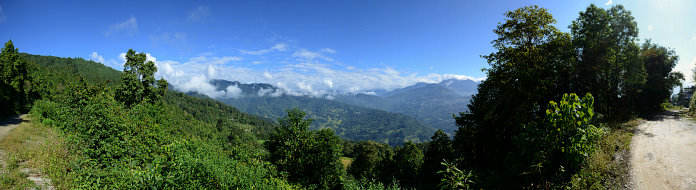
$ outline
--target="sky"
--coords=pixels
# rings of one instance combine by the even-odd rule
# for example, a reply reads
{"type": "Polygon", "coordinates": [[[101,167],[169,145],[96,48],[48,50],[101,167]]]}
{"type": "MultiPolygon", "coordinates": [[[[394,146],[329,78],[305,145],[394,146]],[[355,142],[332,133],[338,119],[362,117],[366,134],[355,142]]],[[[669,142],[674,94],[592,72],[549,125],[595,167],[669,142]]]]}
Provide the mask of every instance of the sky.
{"type": "Polygon", "coordinates": [[[486,75],[481,69],[489,66],[481,56],[494,52],[490,42],[496,38],[493,29],[505,19],[504,12],[529,5],[538,5],[547,9],[557,21],[555,27],[569,33],[568,25],[591,3],[603,8],[621,4],[632,13],[638,23],[641,43],[646,39],[675,50],[680,59],[676,69],[686,75],[688,84],[693,83],[693,68],[696,63],[696,2],[688,0],[662,1],[658,0],[628,1],[615,0],[585,1],[520,0],[492,1],[449,0],[437,1],[392,0],[280,1],[64,1],[38,1],[32,0],[14,1],[0,0],[0,41],[12,40],[19,51],[34,54],[91,59],[121,71],[127,49],[148,53],[148,59],[154,61],[159,69],[156,76],[166,78],[177,90],[206,92],[213,96],[223,96],[206,82],[215,78],[251,83],[268,83],[288,90],[310,95],[319,95],[339,92],[366,92],[399,88],[421,82],[439,82],[446,79],[461,79],[484,80],[486,75]]]}

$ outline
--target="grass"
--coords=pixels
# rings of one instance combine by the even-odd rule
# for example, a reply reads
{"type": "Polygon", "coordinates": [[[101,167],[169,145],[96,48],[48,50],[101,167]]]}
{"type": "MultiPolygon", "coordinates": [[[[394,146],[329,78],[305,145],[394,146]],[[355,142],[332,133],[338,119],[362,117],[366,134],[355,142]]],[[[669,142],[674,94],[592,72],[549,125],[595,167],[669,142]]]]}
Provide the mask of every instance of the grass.
{"type": "Polygon", "coordinates": [[[618,124],[614,124],[608,127],[609,133],[599,140],[597,150],[588,157],[580,172],[574,175],[571,180],[570,185],[572,189],[625,189],[630,180],[630,145],[633,134],[633,129],[641,123],[642,119],[637,119],[624,123],[618,124]]]}
{"type": "Polygon", "coordinates": [[[22,189],[35,186],[32,182],[27,179],[25,174],[21,170],[28,168],[38,169],[41,173],[45,173],[53,181],[53,185],[59,189],[71,189],[72,176],[67,171],[68,162],[73,160],[68,151],[68,146],[61,134],[49,127],[43,125],[37,122],[25,122],[9,132],[0,142],[0,149],[4,150],[5,154],[3,159],[7,161],[6,175],[0,176],[0,189],[22,189]]]}

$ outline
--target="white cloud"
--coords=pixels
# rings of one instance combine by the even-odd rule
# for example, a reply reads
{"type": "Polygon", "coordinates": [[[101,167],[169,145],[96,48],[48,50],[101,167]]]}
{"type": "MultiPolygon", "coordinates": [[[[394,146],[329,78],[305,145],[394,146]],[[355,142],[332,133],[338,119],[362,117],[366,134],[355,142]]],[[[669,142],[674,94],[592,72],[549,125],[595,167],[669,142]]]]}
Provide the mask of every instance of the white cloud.
{"type": "Polygon", "coordinates": [[[105,33],[106,36],[109,36],[114,35],[118,33],[124,33],[127,35],[133,35],[138,30],[138,26],[137,19],[134,17],[129,18],[129,19],[122,22],[110,25],[107,29],[105,33]]]}
{"type": "Polygon", "coordinates": [[[6,16],[2,7],[1,5],[0,8],[0,23],[4,22],[6,20],[6,16]]]}
{"type": "Polygon", "coordinates": [[[330,88],[333,88],[333,81],[330,79],[324,79],[324,83],[330,88]]]}
{"type": "Polygon", "coordinates": [[[211,79],[215,79],[217,77],[216,73],[216,69],[212,66],[214,65],[208,65],[207,73],[207,77],[211,79]]]}
{"type": "Polygon", "coordinates": [[[118,57],[121,62],[124,63],[127,61],[126,58],[126,53],[124,52],[125,53],[120,53],[118,57]]]}
{"type": "Polygon", "coordinates": [[[255,65],[263,63],[263,61],[253,61],[252,64],[255,65]]]}
{"type": "Polygon", "coordinates": [[[226,95],[226,91],[218,91],[213,85],[209,83],[209,79],[202,75],[198,75],[200,76],[195,76],[186,81],[176,81],[179,83],[174,83],[175,87],[180,90],[184,92],[197,92],[209,96],[213,98],[217,98],[222,97],[226,95]]]}
{"type": "Polygon", "coordinates": [[[648,31],[652,31],[653,29],[653,25],[648,25],[648,31]]]}
{"type": "Polygon", "coordinates": [[[212,17],[212,14],[209,6],[205,6],[201,5],[192,10],[188,12],[188,15],[187,20],[190,21],[197,22],[201,22],[206,20],[211,17],[212,17]]]}
{"type": "MultiPolygon", "coordinates": [[[[213,97],[238,97],[234,89],[225,89],[217,90],[207,83],[212,79],[222,79],[247,83],[265,83],[273,85],[283,90],[264,89],[256,93],[265,96],[279,96],[283,95],[320,97],[325,98],[330,95],[346,93],[367,93],[382,90],[391,90],[408,86],[421,82],[436,83],[449,79],[455,79],[480,81],[484,78],[476,78],[464,75],[431,73],[427,74],[421,74],[404,72],[392,67],[377,67],[360,69],[350,66],[335,64],[323,64],[324,59],[305,50],[305,54],[299,55],[298,61],[280,62],[273,63],[272,67],[264,69],[249,68],[244,65],[220,64],[228,62],[231,58],[219,57],[214,57],[210,54],[203,54],[198,57],[191,58],[184,62],[156,60],[156,64],[160,69],[156,74],[156,78],[163,77],[169,81],[173,88],[183,92],[194,91],[213,97]]],[[[321,51],[315,53],[321,54],[321,51]]]]}
{"type": "Polygon", "coordinates": [[[96,52],[92,52],[90,55],[90,60],[92,60],[96,62],[103,63],[105,62],[104,58],[96,52]]]}
{"type": "Polygon", "coordinates": [[[225,92],[225,96],[229,98],[238,98],[242,96],[242,91],[238,86],[234,85],[233,86],[229,86],[227,87],[225,92]]]}
{"type": "Polygon", "coordinates": [[[613,0],[609,0],[609,1],[604,4],[606,5],[611,5],[613,2],[613,0]]]}
{"type": "Polygon", "coordinates": [[[123,63],[119,63],[119,62],[113,59],[107,59],[109,60],[104,59],[102,55],[101,55],[97,52],[92,52],[89,57],[89,60],[104,64],[106,66],[108,66],[121,71],[123,64],[124,63],[126,62],[124,60],[123,63]]]}
{"type": "Polygon", "coordinates": [[[329,57],[324,56],[321,52],[315,52],[309,51],[305,49],[301,49],[297,51],[295,51],[292,55],[293,57],[297,57],[302,58],[309,61],[316,60],[314,59],[320,58],[326,61],[333,61],[333,59],[329,57]]]}
{"type": "Polygon", "coordinates": [[[696,42],[696,36],[692,36],[690,40],[690,42],[696,42]]]}
{"type": "Polygon", "coordinates": [[[273,79],[273,76],[266,70],[265,72],[264,70],[263,76],[267,79],[273,79]]]}
{"type": "Polygon", "coordinates": [[[267,49],[263,49],[255,51],[244,50],[240,50],[240,52],[244,54],[255,55],[262,55],[273,51],[282,52],[287,51],[288,45],[283,43],[279,43],[267,49]]]}

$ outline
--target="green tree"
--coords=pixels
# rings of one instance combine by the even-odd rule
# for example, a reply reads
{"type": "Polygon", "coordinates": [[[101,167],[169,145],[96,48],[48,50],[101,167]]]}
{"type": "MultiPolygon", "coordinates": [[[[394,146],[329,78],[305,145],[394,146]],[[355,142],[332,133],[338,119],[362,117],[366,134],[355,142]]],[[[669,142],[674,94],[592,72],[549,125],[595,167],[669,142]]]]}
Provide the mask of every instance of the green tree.
{"type": "Polygon", "coordinates": [[[424,187],[434,187],[438,185],[442,176],[437,173],[440,169],[442,167],[441,162],[444,160],[452,160],[454,153],[452,147],[452,142],[447,134],[441,130],[437,130],[431,138],[431,141],[427,145],[427,149],[424,154],[424,162],[422,166],[421,174],[424,187]]]}
{"type": "Polygon", "coordinates": [[[419,177],[419,172],[423,163],[423,158],[424,156],[421,150],[414,144],[410,142],[406,142],[403,147],[398,150],[394,158],[394,164],[396,168],[396,178],[406,187],[415,187],[420,181],[419,177]]]}
{"type": "Polygon", "coordinates": [[[168,82],[163,79],[155,80],[154,74],[157,70],[157,69],[153,61],[146,61],[146,53],[137,53],[130,48],[126,54],[126,61],[123,72],[121,76],[122,84],[117,88],[116,99],[128,106],[142,102],[147,102],[152,103],[161,100],[168,88],[168,82]]]}
{"type": "Polygon", "coordinates": [[[330,189],[335,187],[339,184],[344,171],[340,159],[341,154],[340,139],[329,129],[321,130],[317,132],[307,130],[313,119],[305,119],[306,113],[297,109],[287,110],[287,116],[279,119],[280,126],[274,129],[265,147],[270,151],[270,161],[277,166],[279,170],[288,174],[288,181],[298,182],[306,187],[325,189],[330,189]]]}
{"type": "Polygon", "coordinates": [[[372,180],[373,179],[379,180],[383,183],[390,183],[392,179],[394,170],[392,166],[392,161],[394,156],[394,152],[388,145],[374,142],[372,141],[363,141],[354,148],[355,158],[348,169],[348,173],[357,179],[363,178],[372,180]]]}
{"type": "Polygon", "coordinates": [[[653,111],[661,109],[660,104],[669,99],[674,87],[681,85],[681,82],[684,78],[683,74],[679,72],[671,72],[677,63],[679,58],[674,51],[650,42],[648,39],[642,46],[640,55],[642,58],[644,66],[647,71],[647,79],[640,99],[642,111],[653,111]]]}
{"type": "Polygon", "coordinates": [[[638,34],[637,24],[629,11],[624,9],[621,5],[614,6],[607,11],[592,4],[573,21],[570,27],[573,38],[573,43],[578,53],[578,79],[575,85],[578,91],[583,93],[587,92],[595,95],[598,103],[597,108],[599,113],[605,114],[611,119],[620,119],[626,116],[639,104],[638,97],[641,92],[641,86],[645,84],[646,71],[639,57],[639,47],[636,43],[638,34]]]}
{"type": "Polygon", "coordinates": [[[493,31],[499,37],[492,42],[496,52],[483,56],[488,62],[491,68],[485,69],[488,78],[479,85],[478,94],[474,95],[468,107],[470,111],[455,117],[458,126],[453,145],[464,165],[473,167],[474,169],[487,170],[494,172],[490,177],[499,177],[498,181],[504,181],[508,183],[491,185],[514,187],[524,180],[519,174],[526,170],[528,165],[533,159],[533,146],[528,139],[518,136],[527,128],[542,124],[548,100],[559,99],[561,94],[572,90],[570,85],[575,67],[575,56],[570,37],[553,26],[556,21],[546,9],[535,6],[528,6],[504,13],[507,18],[493,31]]]}
{"type": "Polygon", "coordinates": [[[25,110],[28,102],[28,93],[27,89],[31,87],[31,80],[29,77],[27,69],[27,61],[19,56],[18,49],[14,47],[13,43],[11,40],[6,43],[0,54],[0,107],[2,107],[2,111],[0,111],[0,116],[17,113],[25,110]]]}

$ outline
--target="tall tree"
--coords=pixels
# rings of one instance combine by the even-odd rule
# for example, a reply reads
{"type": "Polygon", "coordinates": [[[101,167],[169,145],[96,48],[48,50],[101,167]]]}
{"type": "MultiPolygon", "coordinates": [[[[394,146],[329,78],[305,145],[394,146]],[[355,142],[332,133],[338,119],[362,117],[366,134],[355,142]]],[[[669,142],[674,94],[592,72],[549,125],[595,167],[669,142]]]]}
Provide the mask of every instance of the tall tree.
{"type": "Polygon", "coordinates": [[[469,106],[470,111],[455,118],[459,128],[455,135],[454,146],[465,166],[483,170],[492,170],[512,187],[521,180],[519,174],[526,170],[532,159],[533,154],[528,151],[529,139],[519,135],[528,128],[540,125],[543,121],[548,100],[558,99],[565,92],[571,91],[570,82],[575,64],[570,36],[554,27],[555,20],[546,9],[535,6],[529,6],[506,12],[506,19],[493,31],[499,37],[492,42],[496,52],[483,56],[488,61],[490,68],[486,69],[487,79],[478,86],[478,94],[473,97],[469,106]]]}
{"type": "Polygon", "coordinates": [[[19,56],[18,49],[14,47],[13,43],[10,39],[5,45],[0,54],[0,106],[2,109],[0,115],[13,114],[24,110],[28,100],[27,90],[31,85],[27,69],[27,61],[19,56]]]}
{"type": "Polygon", "coordinates": [[[573,21],[570,27],[573,38],[573,43],[578,53],[578,78],[576,86],[581,93],[591,93],[597,98],[597,112],[607,115],[611,119],[620,119],[636,106],[641,87],[645,82],[645,70],[639,56],[639,47],[636,43],[638,34],[637,24],[629,11],[624,9],[621,5],[614,6],[607,11],[592,4],[573,21]]]}
{"type": "Polygon", "coordinates": [[[385,183],[390,183],[393,176],[393,170],[392,162],[394,155],[394,153],[389,145],[374,142],[372,141],[363,141],[355,147],[356,156],[347,172],[357,179],[362,178],[379,180],[385,183]]]}
{"type": "Polygon", "coordinates": [[[399,181],[406,187],[411,187],[415,188],[418,183],[419,185],[420,179],[418,178],[419,172],[423,163],[423,158],[424,156],[421,150],[414,144],[410,142],[406,142],[403,147],[398,150],[394,158],[394,164],[396,168],[396,176],[399,181]]]}
{"type": "Polygon", "coordinates": [[[649,39],[642,45],[640,54],[647,72],[647,80],[643,89],[640,100],[641,104],[641,110],[645,112],[658,110],[660,109],[659,105],[669,99],[674,87],[681,85],[681,81],[684,80],[683,74],[679,72],[671,72],[677,63],[679,58],[674,51],[652,43],[649,39]]]}
{"type": "Polygon", "coordinates": [[[157,70],[157,69],[153,61],[146,61],[146,53],[136,53],[134,50],[130,49],[126,54],[126,61],[122,75],[121,74],[122,84],[118,87],[115,99],[127,105],[131,105],[143,102],[150,102],[150,103],[159,101],[163,97],[167,90],[168,86],[168,82],[163,79],[155,80],[154,74],[157,70]]]}
{"type": "Polygon", "coordinates": [[[421,173],[422,178],[423,182],[423,187],[436,187],[440,183],[443,176],[437,172],[443,169],[443,167],[441,163],[445,160],[449,161],[453,161],[453,154],[452,143],[448,135],[442,130],[437,130],[431,138],[431,141],[427,145],[428,147],[424,154],[424,162],[422,166],[421,173]]]}

